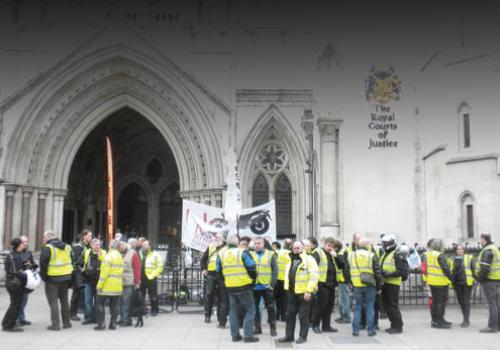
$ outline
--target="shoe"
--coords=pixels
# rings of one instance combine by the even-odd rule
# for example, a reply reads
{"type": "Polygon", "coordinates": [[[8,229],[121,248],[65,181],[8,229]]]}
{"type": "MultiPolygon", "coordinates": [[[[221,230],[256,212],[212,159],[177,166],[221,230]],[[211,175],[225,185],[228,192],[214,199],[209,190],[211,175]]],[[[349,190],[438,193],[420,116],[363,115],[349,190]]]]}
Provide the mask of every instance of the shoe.
{"type": "Polygon", "coordinates": [[[19,324],[22,326],[28,326],[32,324],[30,321],[24,320],[23,321],[19,321],[19,324]]]}
{"type": "Polygon", "coordinates": [[[389,332],[393,329],[391,328],[387,328],[383,331],[388,332],[389,332]]]}
{"type": "Polygon", "coordinates": [[[274,324],[270,325],[270,335],[273,337],[277,336],[277,333],[276,326],[277,325],[274,324]]]}
{"type": "Polygon", "coordinates": [[[106,328],[106,326],[102,325],[98,325],[94,327],[94,330],[98,331],[105,330],[106,328]]]}
{"type": "Polygon", "coordinates": [[[226,325],[225,327],[225,324],[221,324],[220,322],[217,326],[218,329],[225,329],[226,325]]]}
{"type": "Polygon", "coordinates": [[[386,330],[388,334],[399,334],[403,333],[402,330],[402,329],[391,328],[388,330],[386,330]]]}
{"type": "Polygon", "coordinates": [[[85,320],[80,323],[83,325],[88,325],[94,323],[96,323],[90,320],[85,320]]]}
{"type": "Polygon", "coordinates": [[[69,318],[73,321],[81,321],[81,320],[77,315],[73,315],[69,318]]]}
{"type": "Polygon", "coordinates": [[[15,327],[7,328],[3,327],[2,330],[6,332],[22,332],[25,330],[22,328],[17,326],[13,326],[15,327]]]}
{"type": "Polygon", "coordinates": [[[338,332],[338,329],[331,327],[325,327],[327,328],[322,328],[322,330],[321,331],[325,333],[331,333],[338,332]]]}
{"type": "Polygon", "coordinates": [[[115,323],[118,325],[119,325],[123,324],[123,320],[120,319],[120,320],[115,323]]]}
{"type": "Polygon", "coordinates": [[[375,331],[371,331],[373,332],[368,332],[368,336],[371,337],[376,335],[378,333],[375,331]]]}
{"type": "Polygon", "coordinates": [[[374,328],[374,330],[379,331],[380,329],[378,325],[375,325],[374,328]]]}
{"type": "Polygon", "coordinates": [[[132,326],[132,321],[130,320],[125,322],[124,322],[120,324],[120,327],[128,327],[132,326]]]}
{"type": "Polygon", "coordinates": [[[300,337],[294,342],[297,344],[303,344],[307,342],[307,339],[305,338],[300,337]]]}
{"type": "Polygon", "coordinates": [[[153,312],[149,315],[152,317],[154,317],[158,316],[158,312],[153,312]]]}
{"type": "Polygon", "coordinates": [[[246,343],[252,343],[259,342],[259,338],[254,336],[250,337],[247,337],[243,338],[243,342],[246,343]]]}
{"type": "Polygon", "coordinates": [[[253,333],[254,335],[258,335],[262,334],[262,330],[259,326],[258,328],[255,328],[253,333]]]}
{"type": "Polygon", "coordinates": [[[470,322],[467,322],[465,321],[461,323],[460,326],[462,328],[468,328],[470,326],[470,322]]]}
{"type": "Polygon", "coordinates": [[[317,334],[321,334],[321,330],[320,330],[319,326],[314,326],[313,328],[313,332],[317,334]]]}
{"type": "Polygon", "coordinates": [[[451,325],[445,323],[433,322],[431,325],[432,328],[445,329],[450,329],[451,327],[451,325]]]}
{"type": "Polygon", "coordinates": [[[492,328],[486,327],[487,328],[480,329],[479,332],[482,333],[496,333],[499,331],[497,330],[492,328]]]}
{"type": "Polygon", "coordinates": [[[358,332],[354,332],[351,334],[355,337],[359,336],[359,333],[358,332]]]}
{"type": "Polygon", "coordinates": [[[232,341],[234,342],[238,342],[242,340],[243,339],[241,335],[236,336],[238,337],[232,337],[232,341]]]}
{"type": "Polygon", "coordinates": [[[293,342],[294,340],[294,338],[286,337],[285,337],[278,339],[278,342],[281,343],[293,342]]]}
{"type": "Polygon", "coordinates": [[[68,329],[72,327],[72,324],[71,323],[63,325],[63,329],[68,329]]]}
{"type": "Polygon", "coordinates": [[[444,319],[442,323],[446,324],[451,326],[452,324],[453,323],[445,320],[444,319]]]}
{"type": "Polygon", "coordinates": [[[108,327],[109,330],[116,330],[116,324],[110,324],[108,327]]]}
{"type": "Polygon", "coordinates": [[[205,316],[204,322],[206,323],[210,323],[211,321],[210,316],[205,316]]]}
{"type": "Polygon", "coordinates": [[[47,330],[55,331],[59,331],[62,329],[58,326],[50,325],[52,326],[47,326],[47,330]]]}

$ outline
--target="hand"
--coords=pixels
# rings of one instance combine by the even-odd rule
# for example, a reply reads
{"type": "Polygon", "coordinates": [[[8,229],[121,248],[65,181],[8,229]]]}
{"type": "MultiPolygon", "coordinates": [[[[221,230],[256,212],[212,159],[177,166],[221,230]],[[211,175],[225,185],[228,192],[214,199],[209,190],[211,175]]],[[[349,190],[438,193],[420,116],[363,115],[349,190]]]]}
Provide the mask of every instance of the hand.
{"type": "Polygon", "coordinates": [[[140,283],[136,284],[134,284],[134,289],[137,290],[140,288],[140,283]]]}
{"type": "Polygon", "coordinates": [[[330,254],[331,254],[331,256],[335,258],[336,256],[337,258],[337,252],[334,250],[332,250],[330,254]]]}
{"type": "Polygon", "coordinates": [[[208,275],[208,271],[207,270],[203,270],[202,272],[203,276],[207,276],[208,275]]]}
{"type": "Polygon", "coordinates": [[[306,301],[310,301],[311,299],[311,294],[309,293],[305,293],[304,296],[304,300],[306,301]]]}
{"type": "Polygon", "coordinates": [[[267,288],[268,290],[273,291],[274,288],[270,285],[268,285],[267,288]]]}

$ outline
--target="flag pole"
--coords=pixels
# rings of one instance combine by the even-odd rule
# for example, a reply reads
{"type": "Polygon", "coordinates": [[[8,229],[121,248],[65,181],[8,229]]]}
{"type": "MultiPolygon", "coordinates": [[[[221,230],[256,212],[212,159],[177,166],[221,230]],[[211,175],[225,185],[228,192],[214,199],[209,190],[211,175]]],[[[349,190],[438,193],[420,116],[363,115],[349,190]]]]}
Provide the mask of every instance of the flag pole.
{"type": "Polygon", "coordinates": [[[106,137],[107,173],[107,215],[108,237],[108,246],[113,238],[114,230],[114,183],[113,160],[111,142],[109,137],[106,137]]]}

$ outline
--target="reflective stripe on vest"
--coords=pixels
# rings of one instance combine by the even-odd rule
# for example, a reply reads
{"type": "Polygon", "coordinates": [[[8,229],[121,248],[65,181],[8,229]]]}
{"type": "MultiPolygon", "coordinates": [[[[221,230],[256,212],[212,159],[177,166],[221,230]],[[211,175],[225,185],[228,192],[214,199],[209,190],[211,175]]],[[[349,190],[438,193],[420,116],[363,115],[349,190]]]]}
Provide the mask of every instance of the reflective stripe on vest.
{"type": "Polygon", "coordinates": [[[427,262],[427,284],[433,286],[446,286],[452,282],[447,278],[439,264],[438,257],[443,253],[432,250],[426,254],[427,262]]]}
{"type": "Polygon", "coordinates": [[[46,244],[47,247],[49,247],[51,253],[47,271],[47,276],[54,277],[62,276],[71,275],[73,271],[73,267],[71,257],[71,247],[68,245],[65,246],[64,250],[58,249],[50,244],[46,244]]]}
{"type": "Polygon", "coordinates": [[[253,281],[248,274],[243,259],[243,250],[239,248],[231,248],[226,250],[220,254],[220,258],[222,270],[226,287],[232,288],[235,287],[239,287],[251,284],[253,283],[253,281]]]}
{"type": "Polygon", "coordinates": [[[117,250],[111,249],[101,264],[100,276],[98,281],[97,288],[99,291],[98,295],[111,296],[116,296],[122,294],[123,287],[123,283],[122,279],[123,275],[123,259],[120,253],[117,250]]]}
{"type": "Polygon", "coordinates": [[[281,281],[285,281],[285,276],[286,268],[288,264],[290,261],[290,250],[286,249],[281,249],[278,253],[277,261],[278,269],[278,275],[277,279],[281,281]]]}
{"type": "Polygon", "coordinates": [[[490,280],[500,280],[500,252],[497,247],[493,244],[491,244],[487,246],[483,248],[483,249],[480,253],[476,262],[475,270],[477,275],[479,275],[481,263],[482,256],[485,250],[492,250],[493,255],[493,259],[490,266],[490,270],[488,276],[487,274],[487,279],[490,280]]]}
{"type": "Polygon", "coordinates": [[[319,282],[326,282],[327,278],[328,264],[328,260],[326,255],[323,249],[319,247],[317,247],[312,253],[317,252],[319,256],[320,260],[318,265],[319,271],[319,282]]]}
{"type": "Polygon", "coordinates": [[[255,283],[265,285],[270,285],[272,278],[272,268],[271,264],[273,253],[269,250],[265,249],[263,254],[261,256],[256,252],[252,252],[252,255],[257,265],[257,279],[255,283]]]}
{"type": "Polygon", "coordinates": [[[373,275],[373,260],[374,254],[366,250],[357,250],[349,254],[349,262],[351,278],[352,283],[354,287],[366,287],[366,284],[362,283],[361,278],[361,273],[365,272],[373,275]]]}
{"type": "MultiPolygon", "coordinates": [[[[395,256],[395,250],[394,250],[388,254],[384,254],[383,258],[382,256],[381,270],[389,273],[393,273],[397,271],[397,269],[395,263],[394,254],[395,256]]],[[[402,278],[400,277],[383,277],[383,283],[388,284],[400,286],[402,278]]]]}

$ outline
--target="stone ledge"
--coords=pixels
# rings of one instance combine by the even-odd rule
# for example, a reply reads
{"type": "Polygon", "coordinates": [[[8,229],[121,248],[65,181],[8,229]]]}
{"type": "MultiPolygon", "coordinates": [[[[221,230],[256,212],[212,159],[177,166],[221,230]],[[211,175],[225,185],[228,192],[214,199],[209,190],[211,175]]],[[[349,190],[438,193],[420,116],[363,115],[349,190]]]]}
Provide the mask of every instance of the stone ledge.
{"type": "Polygon", "coordinates": [[[486,154],[477,155],[465,156],[461,156],[450,158],[446,163],[447,165],[454,164],[471,162],[489,160],[495,160],[497,164],[497,174],[500,175],[500,163],[498,162],[499,154],[497,153],[490,153],[486,154]]]}

